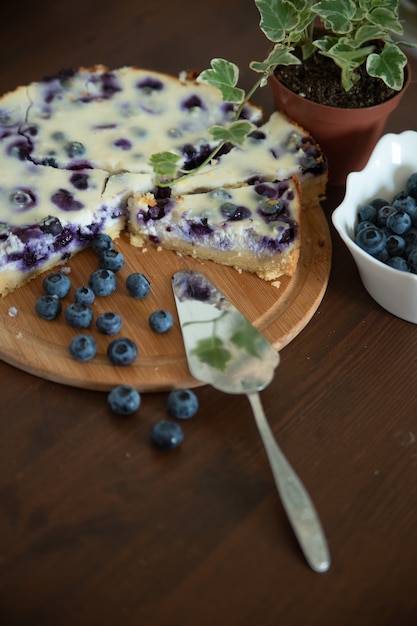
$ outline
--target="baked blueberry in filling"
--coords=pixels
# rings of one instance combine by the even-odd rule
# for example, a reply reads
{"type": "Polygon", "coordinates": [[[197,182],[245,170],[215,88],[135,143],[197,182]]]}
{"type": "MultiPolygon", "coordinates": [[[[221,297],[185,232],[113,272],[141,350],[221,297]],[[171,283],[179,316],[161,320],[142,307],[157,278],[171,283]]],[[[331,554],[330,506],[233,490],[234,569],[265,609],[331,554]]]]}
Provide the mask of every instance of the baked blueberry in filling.
{"type": "Polygon", "coordinates": [[[86,150],[85,151],[85,147],[81,142],[75,141],[74,141],[67,143],[65,146],[65,151],[68,157],[71,158],[78,157],[84,155],[86,150]]]}
{"type": "Polygon", "coordinates": [[[51,201],[60,209],[64,211],[78,211],[85,207],[82,203],[75,199],[72,193],[65,189],[60,189],[51,196],[51,201]]]}
{"type": "Polygon", "coordinates": [[[209,235],[213,233],[213,229],[208,223],[207,218],[203,217],[199,221],[193,222],[192,220],[189,224],[190,235],[195,235],[199,237],[203,237],[209,235]]]}
{"type": "Polygon", "coordinates": [[[239,221],[247,219],[251,216],[251,212],[248,208],[243,206],[239,206],[231,202],[226,202],[221,205],[220,210],[221,214],[229,221],[239,221]]]}
{"type": "Polygon", "coordinates": [[[149,95],[154,92],[158,92],[163,90],[164,86],[162,82],[158,79],[151,77],[147,77],[147,78],[137,83],[136,87],[144,94],[149,95]]]}
{"type": "Polygon", "coordinates": [[[43,233],[48,234],[55,236],[61,233],[63,229],[62,225],[60,221],[57,217],[53,216],[48,216],[41,221],[39,225],[40,228],[43,233]]]}
{"type": "Polygon", "coordinates": [[[196,109],[200,109],[205,110],[206,108],[203,103],[201,99],[197,95],[193,95],[188,98],[182,103],[182,108],[192,111],[196,109]]]}
{"type": "Polygon", "coordinates": [[[17,140],[8,146],[6,151],[9,156],[16,157],[22,161],[29,159],[32,150],[32,146],[28,140],[22,138],[17,140]]]}
{"type": "Polygon", "coordinates": [[[11,193],[10,198],[10,202],[14,210],[20,211],[24,210],[28,210],[34,207],[37,203],[35,194],[30,190],[26,188],[20,188],[11,193]]]}
{"type": "Polygon", "coordinates": [[[117,92],[121,91],[121,88],[117,81],[115,74],[111,72],[106,72],[100,76],[100,78],[102,97],[107,99],[111,98],[117,92]]]}
{"type": "Polygon", "coordinates": [[[118,148],[122,150],[129,150],[132,148],[132,144],[129,140],[124,138],[120,138],[120,139],[115,140],[113,144],[116,148],[118,148]]]}
{"type": "Polygon", "coordinates": [[[88,174],[78,172],[74,172],[71,176],[70,178],[70,182],[76,189],[81,190],[86,190],[88,187],[88,181],[89,177],[88,174]]]}

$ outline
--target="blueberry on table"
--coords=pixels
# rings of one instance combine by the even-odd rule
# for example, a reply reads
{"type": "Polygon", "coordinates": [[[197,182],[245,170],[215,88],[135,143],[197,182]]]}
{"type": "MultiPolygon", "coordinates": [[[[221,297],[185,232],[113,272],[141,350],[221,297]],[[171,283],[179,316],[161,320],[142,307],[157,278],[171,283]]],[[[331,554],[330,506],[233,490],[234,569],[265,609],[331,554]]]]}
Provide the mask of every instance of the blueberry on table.
{"type": "Polygon", "coordinates": [[[82,362],[86,362],[92,359],[95,355],[97,350],[96,341],[92,336],[83,334],[79,334],[72,338],[69,345],[69,350],[71,355],[78,361],[82,362]]]}
{"type": "Polygon", "coordinates": [[[195,393],[188,389],[178,389],[180,390],[175,390],[169,393],[167,400],[167,409],[169,414],[179,419],[188,419],[194,416],[198,410],[199,406],[198,399],[195,393]]]}
{"type": "Polygon", "coordinates": [[[138,350],[136,344],[129,338],[122,337],[113,340],[108,346],[107,351],[107,355],[111,363],[115,365],[127,366],[134,362],[138,354],[138,350]]]}
{"type": "Polygon", "coordinates": [[[90,287],[82,286],[77,288],[74,294],[74,301],[78,303],[87,304],[85,305],[90,305],[94,302],[95,296],[93,291],[90,287]]]}
{"type": "Polygon", "coordinates": [[[60,314],[62,310],[62,305],[61,300],[57,296],[51,295],[42,295],[37,301],[35,307],[37,315],[43,319],[48,320],[53,320],[57,318],[60,314]]]}
{"type": "Polygon", "coordinates": [[[67,323],[71,326],[75,328],[88,328],[91,324],[94,316],[93,311],[90,306],[82,303],[73,303],[68,306],[65,310],[65,319],[67,323]]]}
{"type": "Polygon", "coordinates": [[[116,289],[116,277],[115,273],[111,270],[104,269],[100,269],[95,271],[91,274],[89,278],[88,285],[96,295],[100,296],[104,296],[111,295],[116,289]]]}
{"type": "Polygon", "coordinates": [[[55,295],[60,298],[64,298],[68,294],[71,287],[71,282],[68,276],[62,273],[58,272],[54,272],[46,276],[43,281],[43,289],[46,294],[51,296],[55,295]]]}
{"type": "Polygon", "coordinates": [[[184,434],[180,425],[169,420],[160,420],[151,428],[150,437],[151,443],[157,447],[166,450],[170,450],[178,447],[182,442],[184,438],[184,434]]]}
{"type": "Polygon", "coordinates": [[[137,390],[130,386],[126,385],[120,385],[113,388],[108,395],[108,403],[112,411],[121,415],[130,415],[136,411],[139,408],[141,400],[140,395],[137,390]]]}
{"type": "Polygon", "coordinates": [[[126,286],[128,291],[132,296],[136,298],[141,299],[145,297],[149,294],[150,290],[150,282],[144,274],[140,273],[131,273],[126,279],[126,286]]]}
{"type": "Polygon", "coordinates": [[[93,238],[92,243],[92,248],[95,253],[99,254],[104,251],[113,249],[113,241],[111,237],[105,233],[100,233],[93,238]]]}
{"type": "Polygon", "coordinates": [[[123,268],[125,260],[123,254],[113,248],[108,250],[104,250],[99,253],[99,267],[103,269],[107,269],[116,272],[123,268]]]}
{"type": "Polygon", "coordinates": [[[161,309],[155,311],[150,314],[149,319],[149,324],[152,330],[158,333],[164,333],[168,331],[172,328],[173,324],[173,318],[170,312],[161,309]]]}
{"type": "Polygon", "coordinates": [[[122,319],[120,315],[116,313],[110,312],[104,312],[97,317],[96,322],[97,329],[102,333],[108,335],[112,335],[117,334],[121,330],[122,326],[122,319]]]}

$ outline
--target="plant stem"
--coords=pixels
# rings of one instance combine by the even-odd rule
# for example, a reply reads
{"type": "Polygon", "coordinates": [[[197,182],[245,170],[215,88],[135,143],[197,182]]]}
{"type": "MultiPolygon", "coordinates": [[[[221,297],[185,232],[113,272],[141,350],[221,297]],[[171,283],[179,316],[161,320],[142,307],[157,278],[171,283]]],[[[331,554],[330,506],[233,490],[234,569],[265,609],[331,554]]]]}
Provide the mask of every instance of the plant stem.
{"type": "MultiPolygon", "coordinates": [[[[157,180],[157,186],[163,188],[169,187],[184,180],[197,173],[210,163],[227,142],[223,139],[212,151],[202,163],[188,172],[184,173],[184,170],[179,170],[184,174],[177,178],[168,182],[164,182],[160,180],[157,180]]],[[[271,72],[272,71],[265,71],[255,83],[242,100],[237,110],[232,123],[239,119],[244,107],[252,97],[255,92],[261,87],[263,82],[266,81],[271,72]]]]}

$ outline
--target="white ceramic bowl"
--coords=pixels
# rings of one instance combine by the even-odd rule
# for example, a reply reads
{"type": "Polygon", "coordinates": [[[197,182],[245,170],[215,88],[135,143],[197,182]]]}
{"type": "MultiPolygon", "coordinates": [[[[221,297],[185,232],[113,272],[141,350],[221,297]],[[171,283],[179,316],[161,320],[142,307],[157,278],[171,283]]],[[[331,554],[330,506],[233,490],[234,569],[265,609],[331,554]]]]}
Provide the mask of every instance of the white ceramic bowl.
{"type": "Polygon", "coordinates": [[[375,301],[391,313],[410,322],[417,323],[417,275],[392,268],[363,251],[354,241],[354,232],[357,221],[358,208],[377,197],[391,201],[395,194],[404,189],[408,177],[417,170],[417,131],[406,131],[399,134],[386,134],[378,142],[373,151],[367,164],[363,170],[348,175],[344,200],[333,213],[332,218],[333,224],[354,258],[364,286],[375,301]]]}

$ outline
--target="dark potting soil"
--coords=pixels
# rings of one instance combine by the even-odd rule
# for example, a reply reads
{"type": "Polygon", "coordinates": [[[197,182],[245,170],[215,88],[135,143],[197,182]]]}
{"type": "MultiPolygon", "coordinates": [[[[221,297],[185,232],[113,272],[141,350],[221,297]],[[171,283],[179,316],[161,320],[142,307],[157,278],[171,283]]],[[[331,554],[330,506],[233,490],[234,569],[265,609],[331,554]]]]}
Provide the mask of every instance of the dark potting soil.
{"type": "Polygon", "coordinates": [[[350,108],[368,107],[382,103],[397,93],[391,89],[380,79],[369,76],[364,65],[357,69],[360,77],[349,92],[345,91],[341,84],[341,71],[332,60],[320,54],[316,54],[305,60],[301,65],[279,66],[275,71],[275,75],[282,84],[292,91],[304,97],[317,103],[335,107],[350,108]]]}

